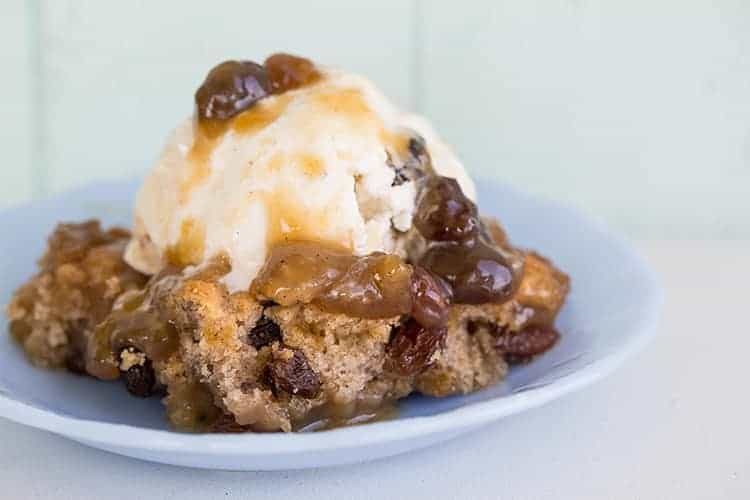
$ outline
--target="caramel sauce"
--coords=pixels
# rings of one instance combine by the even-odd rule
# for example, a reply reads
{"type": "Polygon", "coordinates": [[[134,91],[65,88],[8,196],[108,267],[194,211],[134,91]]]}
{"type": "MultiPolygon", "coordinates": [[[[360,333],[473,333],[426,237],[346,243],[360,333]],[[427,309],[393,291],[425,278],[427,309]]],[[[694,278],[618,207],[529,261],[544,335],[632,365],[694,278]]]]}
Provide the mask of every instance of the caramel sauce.
{"type": "MultiPolygon", "coordinates": [[[[315,178],[324,176],[326,172],[326,168],[322,159],[318,156],[307,153],[298,154],[290,157],[282,153],[276,153],[267,161],[263,167],[266,170],[272,172],[278,172],[286,165],[292,165],[307,176],[315,178]]],[[[253,168],[252,163],[248,168],[253,168]]]]}
{"type": "MultiPolygon", "coordinates": [[[[287,157],[283,154],[279,153],[272,156],[270,160],[265,164],[265,169],[272,172],[279,172],[282,168],[287,162],[287,157]]],[[[253,166],[252,164],[247,168],[252,168],[253,166]]]]}
{"type": "Polygon", "coordinates": [[[272,249],[263,268],[251,285],[251,293],[258,293],[282,305],[292,305],[298,303],[309,303],[324,293],[333,282],[341,277],[352,262],[353,258],[346,250],[322,247],[319,243],[308,242],[280,243],[272,249]]]}
{"type": "Polygon", "coordinates": [[[371,121],[375,116],[359,90],[352,88],[350,89],[337,89],[334,91],[322,91],[314,95],[312,102],[330,113],[342,115],[354,120],[365,122],[371,121]]]}
{"type": "MultiPolygon", "coordinates": [[[[260,198],[266,210],[267,221],[266,238],[267,245],[272,246],[279,243],[286,243],[294,241],[311,241],[320,240],[337,225],[339,213],[336,205],[309,207],[300,202],[300,194],[291,188],[283,185],[270,192],[253,192],[252,197],[260,198]]],[[[335,243],[329,243],[328,246],[337,246],[349,251],[351,246],[345,246],[335,243]]],[[[333,234],[338,238],[341,234],[333,234]]]]}
{"type": "Polygon", "coordinates": [[[413,305],[410,287],[412,268],[401,260],[398,255],[377,252],[363,257],[356,257],[344,275],[331,286],[318,300],[321,308],[333,313],[340,313],[355,317],[370,318],[387,318],[409,313],[413,305]]]}
{"type": "Polygon", "coordinates": [[[229,257],[225,252],[221,252],[213,257],[203,266],[188,277],[192,280],[211,281],[217,281],[224,276],[230,273],[232,269],[231,261],[229,257]]]}
{"type": "Polygon", "coordinates": [[[295,162],[303,173],[311,177],[319,177],[325,174],[326,169],[322,160],[317,156],[309,154],[300,154],[295,158],[295,162]]]}
{"type": "MultiPolygon", "coordinates": [[[[144,290],[124,295],[120,301],[101,324],[97,327],[88,342],[86,368],[89,373],[101,379],[109,380],[119,378],[119,355],[124,349],[132,347],[153,361],[165,361],[179,348],[179,333],[170,321],[165,318],[153,304],[156,294],[163,293],[160,289],[162,285],[170,286],[166,280],[174,280],[181,270],[175,267],[167,267],[152,279],[144,290]]],[[[204,266],[185,278],[191,280],[216,281],[231,271],[231,265],[227,254],[221,253],[213,258],[204,266]]],[[[206,339],[213,338],[206,331],[206,339]]]]}
{"type": "Polygon", "coordinates": [[[190,432],[207,432],[223,415],[222,410],[214,404],[213,397],[208,388],[200,383],[186,383],[179,386],[171,388],[170,394],[166,399],[166,413],[171,424],[178,430],[190,432]]]}
{"type": "Polygon", "coordinates": [[[313,103],[321,107],[323,112],[330,113],[345,117],[356,128],[370,131],[376,135],[387,151],[399,158],[408,158],[409,135],[404,132],[395,132],[388,129],[379,117],[368,105],[361,91],[354,89],[340,89],[333,92],[321,92],[314,96],[313,103]]]}
{"type": "Polygon", "coordinates": [[[258,102],[252,107],[241,113],[231,120],[228,125],[236,134],[254,134],[267,127],[279,118],[284,112],[291,101],[291,96],[287,94],[283,94],[277,96],[268,98],[258,102]]]}
{"type": "Polygon", "coordinates": [[[412,271],[410,266],[403,262],[397,255],[378,253],[358,257],[337,249],[324,247],[320,243],[306,242],[295,242],[276,245],[272,250],[263,268],[251,286],[251,292],[272,300],[282,305],[290,305],[304,303],[314,303],[326,311],[364,318],[388,318],[408,313],[412,306],[410,283],[412,271]]]}
{"type": "Polygon", "coordinates": [[[294,422],[293,428],[294,432],[313,432],[329,430],[344,427],[389,420],[395,418],[398,414],[398,408],[395,402],[391,401],[384,402],[378,401],[377,405],[354,404],[349,406],[328,404],[315,409],[302,421],[294,422]]]}
{"type": "Polygon", "coordinates": [[[202,223],[191,218],[186,218],[181,224],[180,235],[178,241],[173,245],[167,248],[166,253],[167,262],[171,265],[180,268],[201,263],[204,257],[205,249],[205,228],[202,223]]]}
{"type": "Polygon", "coordinates": [[[145,354],[148,359],[155,361],[165,360],[178,348],[178,334],[174,326],[162,319],[158,313],[146,303],[146,292],[139,292],[110,313],[106,320],[98,326],[89,340],[86,370],[92,375],[105,380],[111,380],[119,377],[119,354],[122,350],[131,347],[145,354]]]}
{"type": "Polygon", "coordinates": [[[187,155],[187,159],[190,164],[190,170],[186,178],[181,182],[179,198],[181,204],[186,203],[192,190],[206,180],[209,176],[211,171],[209,162],[211,154],[216,146],[224,128],[223,124],[219,122],[206,122],[202,124],[196,120],[193,125],[194,135],[193,143],[187,155]]]}

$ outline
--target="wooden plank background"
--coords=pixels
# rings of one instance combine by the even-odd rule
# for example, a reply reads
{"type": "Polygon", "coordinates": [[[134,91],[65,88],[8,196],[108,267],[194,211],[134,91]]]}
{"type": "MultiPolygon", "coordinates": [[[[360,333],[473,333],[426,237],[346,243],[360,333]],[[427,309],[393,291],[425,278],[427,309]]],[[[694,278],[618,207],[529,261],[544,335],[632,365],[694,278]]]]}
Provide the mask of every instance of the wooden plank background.
{"type": "Polygon", "coordinates": [[[524,190],[573,203],[633,237],[750,238],[750,3],[741,0],[699,1],[475,0],[462,3],[424,0],[363,2],[329,0],[313,2],[183,1],[4,0],[0,17],[0,44],[4,73],[0,82],[5,120],[0,144],[5,154],[0,185],[0,207],[96,180],[141,175],[154,160],[169,129],[191,112],[192,94],[210,65],[230,57],[261,59],[272,51],[287,50],[362,73],[376,81],[398,104],[425,113],[457,149],[474,175],[505,180],[524,190]]]}

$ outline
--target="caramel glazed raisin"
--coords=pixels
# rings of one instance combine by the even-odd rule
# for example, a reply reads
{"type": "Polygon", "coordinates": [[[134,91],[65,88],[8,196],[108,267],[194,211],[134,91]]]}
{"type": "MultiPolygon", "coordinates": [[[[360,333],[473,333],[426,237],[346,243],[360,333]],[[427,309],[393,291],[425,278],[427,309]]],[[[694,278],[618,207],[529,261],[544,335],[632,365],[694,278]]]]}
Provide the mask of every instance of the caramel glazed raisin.
{"type": "MultiPolygon", "coordinates": [[[[414,270],[412,281],[413,307],[410,318],[394,333],[387,349],[386,369],[404,376],[414,376],[429,367],[432,357],[445,341],[445,325],[451,304],[498,304],[508,301],[515,291],[522,271],[522,261],[519,255],[504,249],[494,240],[480,218],[475,204],[465,196],[455,179],[432,175],[423,180],[414,221],[425,249],[414,270]]],[[[507,341],[498,340],[496,348],[507,358],[520,361],[545,351],[555,342],[548,336],[532,335],[529,342],[507,341]],[[524,346],[519,353],[505,347],[509,342],[516,346],[524,346]]],[[[425,149],[416,142],[413,147],[419,151],[425,149]]]]}
{"type": "Polygon", "coordinates": [[[272,94],[277,94],[313,83],[321,77],[311,61],[287,54],[274,54],[266,59],[263,65],[248,61],[226,61],[213,68],[195,94],[196,111],[199,120],[203,122],[210,121],[223,122],[250,108],[256,102],[272,94]]]}

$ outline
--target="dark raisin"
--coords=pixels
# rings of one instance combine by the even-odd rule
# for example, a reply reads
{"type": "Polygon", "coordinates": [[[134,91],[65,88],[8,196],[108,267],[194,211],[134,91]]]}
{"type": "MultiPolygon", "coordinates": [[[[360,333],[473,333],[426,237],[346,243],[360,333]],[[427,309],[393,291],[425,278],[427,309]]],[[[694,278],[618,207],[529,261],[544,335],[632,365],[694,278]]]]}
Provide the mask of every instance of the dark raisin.
{"type": "Polygon", "coordinates": [[[559,334],[553,327],[531,325],[515,333],[504,331],[497,337],[495,347],[504,354],[504,357],[508,363],[513,364],[525,363],[531,360],[535,356],[543,353],[553,347],[559,338],[559,334]]]}
{"type": "Polygon", "coordinates": [[[391,186],[397,186],[409,182],[415,181],[425,176],[425,174],[431,163],[430,157],[427,151],[424,139],[420,136],[414,136],[410,138],[408,143],[409,157],[400,167],[394,167],[395,175],[391,186]]]}
{"type": "Polygon", "coordinates": [[[77,375],[85,375],[87,374],[85,366],[85,358],[79,353],[73,353],[65,358],[65,366],[68,371],[77,375]]]}
{"type": "Polygon", "coordinates": [[[87,340],[84,332],[88,322],[82,320],[78,320],[67,324],[66,332],[69,342],[69,350],[64,360],[66,369],[72,373],[79,375],[86,375],[86,342],[87,340]]]}
{"type": "Polygon", "coordinates": [[[309,399],[314,398],[319,394],[321,385],[319,377],[313,370],[304,354],[298,350],[286,349],[274,355],[273,359],[269,361],[264,370],[265,379],[275,394],[283,392],[309,399]]]}
{"type": "Polygon", "coordinates": [[[409,319],[408,321],[396,329],[386,349],[385,370],[403,376],[414,376],[428,368],[431,363],[434,353],[442,346],[447,332],[445,328],[426,328],[413,319],[409,319]]]}
{"type": "Polygon", "coordinates": [[[459,185],[455,179],[444,177],[433,177],[428,181],[420,198],[413,223],[426,240],[462,242],[476,238],[479,230],[479,219],[476,205],[464,195],[459,185]]]}
{"type": "Polygon", "coordinates": [[[270,56],[266,59],[264,65],[268,72],[273,92],[280,93],[306,85],[313,83],[320,78],[320,74],[313,63],[307,59],[283,53],[278,53],[270,56]]]}
{"type": "Polygon", "coordinates": [[[213,68],[208,74],[205,80],[195,94],[195,101],[197,106],[198,118],[206,120],[227,120],[252,106],[257,101],[267,96],[271,91],[271,86],[266,69],[262,66],[250,61],[226,61],[213,68]]]}
{"type": "Polygon", "coordinates": [[[478,241],[474,246],[467,246],[451,244],[437,245],[432,246],[421,259],[420,264],[444,279],[453,289],[453,303],[473,304],[500,303],[507,301],[513,293],[515,284],[513,263],[495,247],[487,245],[478,241]]]}
{"type": "Polygon", "coordinates": [[[150,361],[146,360],[145,364],[132,366],[125,372],[125,382],[127,390],[133,395],[139,397],[147,397],[152,395],[156,380],[154,371],[150,361]]]}
{"type": "Polygon", "coordinates": [[[466,329],[468,334],[473,335],[482,330],[488,331],[492,333],[496,332],[497,326],[487,321],[483,320],[469,320],[466,324],[466,329]]]}
{"type": "Polygon", "coordinates": [[[415,266],[411,278],[411,287],[412,305],[411,316],[423,326],[430,328],[437,328],[444,327],[447,322],[451,300],[452,292],[447,283],[441,278],[419,266],[415,266]]]}
{"type": "Polygon", "coordinates": [[[272,343],[275,341],[279,341],[282,339],[281,328],[274,322],[263,315],[249,332],[247,336],[247,342],[257,349],[259,349],[272,343]]]}

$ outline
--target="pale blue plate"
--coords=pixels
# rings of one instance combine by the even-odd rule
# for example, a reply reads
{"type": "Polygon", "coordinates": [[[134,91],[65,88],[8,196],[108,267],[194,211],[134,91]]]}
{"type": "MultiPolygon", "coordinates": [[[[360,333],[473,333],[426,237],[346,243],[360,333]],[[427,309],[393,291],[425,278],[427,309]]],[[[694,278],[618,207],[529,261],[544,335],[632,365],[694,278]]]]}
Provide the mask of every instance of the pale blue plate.
{"type": "MultiPolygon", "coordinates": [[[[0,417],[55,433],[91,446],[142,459],[195,467],[238,470],[268,470],[302,468],[351,463],[389,456],[444,441],[508,415],[532,408],[579,389],[611,372],[630,355],[642,348],[654,334],[661,302],[661,292],[653,272],[628,244],[613,235],[602,225],[565,206],[528,196],[489,181],[479,182],[481,212],[499,217],[515,244],[540,250],[572,277],[572,292],[557,323],[563,338],[555,348],[530,365],[514,368],[504,383],[472,395],[442,399],[411,397],[401,403],[397,419],[318,433],[287,434],[196,435],[172,432],[167,427],[159,400],[142,400],[129,396],[123,388],[88,378],[33,368],[6,335],[0,335],[0,417]]],[[[43,252],[45,237],[58,221],[96,217],[108,224],[128,224],[136,183],[122,182],[94,185],[47,200],[26,205],[0,214],[0,251],[0,302],[7,303],[13,290],[34,272],[35,261],[43,252]]]]}

